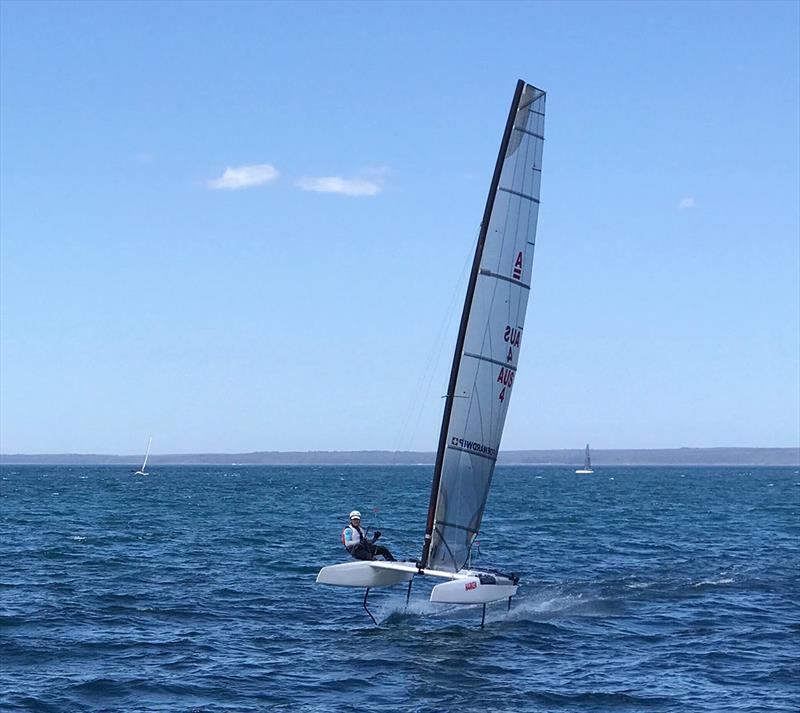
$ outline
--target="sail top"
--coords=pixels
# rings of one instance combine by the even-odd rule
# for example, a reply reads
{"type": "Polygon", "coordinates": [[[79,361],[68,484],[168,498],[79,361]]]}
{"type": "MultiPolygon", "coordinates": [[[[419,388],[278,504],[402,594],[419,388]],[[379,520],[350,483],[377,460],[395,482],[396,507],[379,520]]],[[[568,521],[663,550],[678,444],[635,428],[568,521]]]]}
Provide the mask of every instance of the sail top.
{"type": "Polygon", "coordinates": [[[486,205],[466,297],[446,400],[434,475],[423,560],[426,567],[456,572],[464,566],[481,524],[517,370],[527,304],[531,288],[532,265],[538,214],[544,132],[545,92],[520,80],[516,87],[486,205]]]}

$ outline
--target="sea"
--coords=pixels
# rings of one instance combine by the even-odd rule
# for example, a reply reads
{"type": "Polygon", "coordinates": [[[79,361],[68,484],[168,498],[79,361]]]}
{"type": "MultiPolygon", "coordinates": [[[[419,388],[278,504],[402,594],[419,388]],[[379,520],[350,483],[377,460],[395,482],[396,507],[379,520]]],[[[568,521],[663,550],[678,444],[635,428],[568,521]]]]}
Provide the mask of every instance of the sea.
{"type": "Polygon", "coordinates": [[[800,711],[800,473],[798,467],[597,467],[591,476],[561,467],[497,467],[472,566],[520,573],[522,585],[509,610],[505,601],[487,606],[485,628],[480,628],[481,608],[430,604],[431,582],[418,577],[406,606],[406,585],[370,591],[369,605],[378,625],[362,609],[364,590],[316,585],[319,567],[348,560],[339,535],[354,507],[399,559],[420,557],[432,472],[431,466],[166,467],[152,464],[148,476],[135,476],[129,467],[3,466],[0,470],[0,702],[1,711],[402,711],[713,711],[800,711]]]}

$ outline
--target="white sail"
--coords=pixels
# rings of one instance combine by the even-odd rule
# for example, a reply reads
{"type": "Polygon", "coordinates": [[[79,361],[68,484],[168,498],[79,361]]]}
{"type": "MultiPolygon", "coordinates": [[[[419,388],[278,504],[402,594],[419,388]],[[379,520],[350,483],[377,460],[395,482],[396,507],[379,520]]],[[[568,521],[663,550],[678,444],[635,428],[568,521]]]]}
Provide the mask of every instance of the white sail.
{"type": "Polygon", "coordinates": [[[585,454],[584,463],[583,467],[576,470],[575,472],[578,474],[592,474],[593,472],[591,465],[590,450],[588,442],[585,449],[585,454]]]}
{"type": "Polygon", "coordinates": [[[143,464],[140,470],[135,473],[137,475],[149,475],[146,471],[146,466],[149,455],[150,450],[152,443],[152,435],[149,440],[144,459],[143,464]]]}
{"type": "Polygon", "coordinates": [[[451,377],[452,392],[448,391],[446,407],[432,495],[433,523],[423,557],[425,566],[457,573],[467,561],[472,544],[478,533],[489,490],[515,379],[530,289],[539,200],[544,130],[545,92],[521,81],[516,91],[486,209],[462,321],[461,348],[457,345],[451,377]]]}
{"type": "Polygon", "coordinates": [[[141,470],[144,471],[146,467],[147,462],[149,455],[150,450],[152,443],[152,437],[150,437],[149,440],[143,464],[141,470]]]}

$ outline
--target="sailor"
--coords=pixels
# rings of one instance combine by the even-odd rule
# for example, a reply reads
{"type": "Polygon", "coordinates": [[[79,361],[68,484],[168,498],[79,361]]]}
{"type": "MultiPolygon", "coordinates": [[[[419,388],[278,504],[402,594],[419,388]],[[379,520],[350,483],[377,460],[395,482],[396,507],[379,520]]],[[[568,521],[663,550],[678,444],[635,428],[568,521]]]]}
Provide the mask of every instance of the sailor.
{"type": "Polygon", "coordinates": [[[361,513],[354,509],[349,515],[350,523],[342,532],[342,541],[346,549],[355,559],[364,560],[373,560],[379,555],[390,562],[396,560],[388,549],[374,544],[381,536],[382,532],[376,531],[371,541],[361,527],[361,513]]]}

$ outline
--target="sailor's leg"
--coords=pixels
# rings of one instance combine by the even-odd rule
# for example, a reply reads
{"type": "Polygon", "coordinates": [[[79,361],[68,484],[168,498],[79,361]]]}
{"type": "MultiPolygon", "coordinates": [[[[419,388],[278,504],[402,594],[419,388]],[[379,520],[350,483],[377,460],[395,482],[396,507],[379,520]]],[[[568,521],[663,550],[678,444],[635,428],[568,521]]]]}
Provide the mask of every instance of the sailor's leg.
{"type": "Polygon", "coordinates": [[[382,556],[385,560],[390,561],[395,561],[395,559],[391,553],[386,547],[380,546],[373,546],[373,550],[375,554],[382,556]]]}
{"type": "Polygon", "coordinates": [[[355,559],[362,560],[370,560],[374,559],[373,555],[369,549],[359,544],[354,547],[351,554],[355,559]]]}

